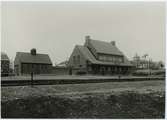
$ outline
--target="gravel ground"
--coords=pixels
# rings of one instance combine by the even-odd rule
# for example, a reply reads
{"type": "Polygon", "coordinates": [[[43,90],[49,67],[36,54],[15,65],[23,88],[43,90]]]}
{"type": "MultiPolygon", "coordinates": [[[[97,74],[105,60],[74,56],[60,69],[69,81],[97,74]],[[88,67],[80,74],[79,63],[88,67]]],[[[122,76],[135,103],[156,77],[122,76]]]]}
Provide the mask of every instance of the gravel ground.
{"type": "MultiPolygon", "coordinates": [[[[82,75],[84,76],[78,75],[34,75],[34,81],[35,79],[42,80],[55,80],[64,79],[68,80],[75,79],[112,79],[116,78],[117,80],[118,76],[118,75],[116,76],[104,76],[92,75],[94,76],[90,75],[82,75]]],[[[31,80],[31,76],[27,76],[29,75],[25,76],[13,76],[5,77],[1,77],[1,80],[31,80]]],[[[133,78],[135,77],[136,79],[136,76],[121,76],[121,78],[133,78]]],[[[143,78],[142,76],[138,76],[137,78],[143,78]]],[[[156,76],[150,76],[153,77],[158,77],[156,76]]],[[[145,76],[144,77],[145,79],[145,76]]]]}
{"type": "Polygon", "coordinates": [[[32,87],[30,86],[21,86],[5,87],[1,87],[1,100],[4,101],[11,100],[28,97],[37,96],[52,96],[56,95],[69,96],[78,97],[76,96],[81,96],[84,94],[96,93],[97,94],[105,94],[113,92],[128,91],[136,91],[142,93],[155,92],[153,91],[158,92],[165,91],[165,81],[164,81],[158,80],[160,81],[145,81],[127,82],[118,82],[102,83],[98,83],[80,84],[75,84],[57,85],[40,85],[32,87]]]}

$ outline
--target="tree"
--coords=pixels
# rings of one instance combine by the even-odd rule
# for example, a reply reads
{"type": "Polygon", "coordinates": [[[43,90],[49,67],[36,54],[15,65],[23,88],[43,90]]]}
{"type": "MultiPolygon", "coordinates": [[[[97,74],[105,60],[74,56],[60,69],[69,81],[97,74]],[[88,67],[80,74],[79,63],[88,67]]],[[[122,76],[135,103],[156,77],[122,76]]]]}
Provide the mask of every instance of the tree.
{"type": "Polygon", "coordinates": [[[161,61],[159,61],[158,64],[160,68],[164,68],[165,67],[163,62],[161,61]]]}

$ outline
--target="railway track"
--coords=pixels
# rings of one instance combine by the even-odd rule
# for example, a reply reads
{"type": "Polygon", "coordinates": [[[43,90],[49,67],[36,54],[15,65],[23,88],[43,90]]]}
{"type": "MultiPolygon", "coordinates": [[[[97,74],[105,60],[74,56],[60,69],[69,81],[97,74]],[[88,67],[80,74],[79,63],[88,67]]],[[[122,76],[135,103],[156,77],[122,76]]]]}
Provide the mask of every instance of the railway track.
{"type": "Polygon", "coordinates": [[[112,82],[123,82],[132,81],[130,82],[135,81],[141,81],[158,80],[165,80],[165,77],[141,77],[143,78],[139,77],[134,77],[132,78],[101,78],[85,79],[48,79],[44,80],[36,79],[32,81],[30,80],[1,80],[1,85],[2,87],[13,86],[18,86],[35,85],[49,85],[66,84],[78,84],[91,83],[95,83],[112,82]]]}

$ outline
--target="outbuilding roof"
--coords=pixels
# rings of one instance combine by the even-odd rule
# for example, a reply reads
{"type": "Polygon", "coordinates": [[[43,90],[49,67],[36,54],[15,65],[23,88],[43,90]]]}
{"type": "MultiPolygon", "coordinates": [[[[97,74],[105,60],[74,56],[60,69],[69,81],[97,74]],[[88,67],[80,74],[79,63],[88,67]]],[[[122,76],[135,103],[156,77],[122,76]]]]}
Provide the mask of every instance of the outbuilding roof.
{"type": "Polygon", "coordinates": [[[111,43],[103,41],[95,40],[90,39],[90,44],[95,48],[97,53],[110,54],[114,55],[118,55],[122,56],[124,54],[115,46],[117,45],[112,45],[111,43]]]}
{"type": "Polygon", "coordinates": [[[1,53],[1,60],[5,60],[9,61],[9,59],[6,53],[2,52],[1,53]]]}
{"type": "Polygon", "coordinates": [[[68,60],[64,61],[56,65],[58,67],[67,67],[68,61],[66,61],[68,60]]]}
{"type": "Polygon", "coordinates": [[[48,54],[40,54],[32,55],[31,53],[21,52],[17,52],[16,56],[17,60],[18,58],[20,62],[27,63],[37,63],[48,64],[52,64],[51,60],[48,54]]]}

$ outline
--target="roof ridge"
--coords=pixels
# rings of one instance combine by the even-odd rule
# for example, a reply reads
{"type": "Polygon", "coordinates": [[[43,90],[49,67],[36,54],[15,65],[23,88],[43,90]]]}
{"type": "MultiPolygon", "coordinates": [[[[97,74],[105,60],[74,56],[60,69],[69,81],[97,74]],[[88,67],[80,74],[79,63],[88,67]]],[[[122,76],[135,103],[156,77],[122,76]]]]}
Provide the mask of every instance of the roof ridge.
{"type": "Polygon", "coordinates": [[[36,56],[32,55],[30,54],[32,53],[24,52],[17,52],[16,57],[18,57],[18,60],[19,58],[21,62],[32,63],[43,63],[52,64],[52,62],[48,54],[39,54],[41,53],[34,55],[36,56]]]}
{"type": "Polygon", "coordinates": [[[82,45],[75,45],[78,46],[84,46],[82,45]]]}
{"type": "MultiPolygon", "coordinates": [[[[32,53],[29,52],[17,52],[17,53],[30,54],[32,53]]],[[[47,55],[49,54],[43,53],[37,53],[36,54],[43,55],[47,55]]]]}
{"type": "MultiPolygon", "coordinates": [[[[100,42],[110,43],[110,42],[99,40],[91,39],[89,40],[100,42]]],[[[111,43],[111,45],[112,45],[112,44],[111,43]]]]}

